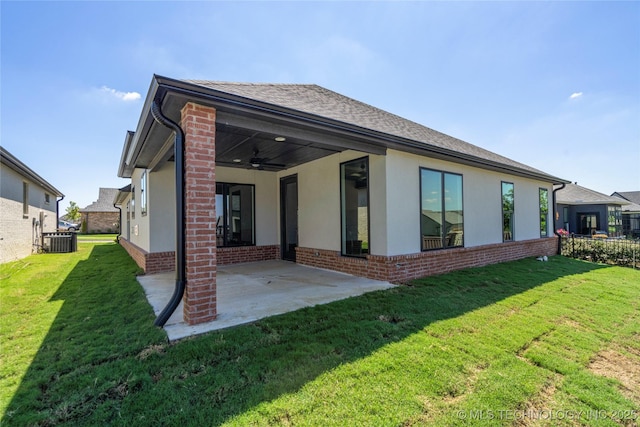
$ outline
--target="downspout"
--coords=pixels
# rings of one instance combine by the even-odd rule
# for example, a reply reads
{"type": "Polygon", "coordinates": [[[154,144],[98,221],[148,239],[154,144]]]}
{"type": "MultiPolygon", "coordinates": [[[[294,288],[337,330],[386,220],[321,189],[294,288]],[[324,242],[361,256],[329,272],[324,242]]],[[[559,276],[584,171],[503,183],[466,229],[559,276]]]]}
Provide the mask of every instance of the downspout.
{"type": "Polygon", "coordinates": [[[119,239],[122,233],[122,212],[121,208],[116,205],[116,203],[113,203],[113,207],[119,210],[119,222],[118,220],[119,228],[118,233],[115,240],[116,240],[116,243],[119,243],[119,239]]]}
{"type": "MultiPolygon", "coordinates": [[[[60,202],[64,200],[64,193],[62,196],[59,201],[56,198],[56,224],[54,230],[57,231],[58,231],[58,221],[60,218],[60,202]]],[[[42,239],[42,244],[44,247],[44,236],[42,239]]]]}
{"type": "Polygon", "coordinates": [[[175,133],[174,148],[175,174],[176,208],[176,280],[173,294],[169,302],[156,319],[154,323],[157,326],[162,327],[177,308],[183,297],[185,289],[185,253],[184,248],[185,234],[184,169],[184,133],[180,126],[162,114],[160,106],[160,100],[156,97],[151,107],[151,113],[154,119],[160,124],[171,129],[175,133]]]}
{"type": "Polygon", "coordinates": [[[557,254],[560,255],[561,253],[561,248],[562,236],[557,232],[555,224],[556,219],[555,218],[555,214],[557,213],[556,208],[557,210],[556,203],[556,192],[565,188],[566,187],[566,183],[562,183],[560,187],[552,191],[552,205],[554,210],[553,225],[553,230],[554,234],[558,237],[557,254]]]}
{"type": "Polygon", "coordinates": [[[56,215],[55,224],[55,228],[56,232],[58,230],[59,212],[59,202],[61,202],[65,197],[63,194],[59,200],[56,200],[56,215]]]}

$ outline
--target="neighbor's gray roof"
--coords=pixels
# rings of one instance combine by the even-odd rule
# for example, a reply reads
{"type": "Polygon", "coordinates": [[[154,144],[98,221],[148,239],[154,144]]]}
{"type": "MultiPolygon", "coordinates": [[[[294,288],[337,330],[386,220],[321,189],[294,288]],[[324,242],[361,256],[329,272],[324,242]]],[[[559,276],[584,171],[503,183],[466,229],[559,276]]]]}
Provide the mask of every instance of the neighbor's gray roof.
{"type": "Polygon", "coordinates": [[[316,85],[309,84],[232,83],[201,80],[183,80],[184,82],[209,88],[218,91],[333,120],[367,129],[445,149],[530,172],[547,176],[561,182],[567,182],[539,170],[424,126],[417,123],[316,85]]]}
{"type": "Polygon", "coordinates": [[[632,203],[632,202],[627,205],[622,206],[622,212],[631,213],[640,213],[640,204],[632,203]]]}
{"type": "Polygon", "coordinates": [[[120,189],[114,188],[99,188],[99,199],[86,207],[80,210],[80,212],[118,212],[118,209],[113,206],[114,200],[119,190],[120,189]]]}
{"type": "Polygon", "coordinates": [[[629,202],[629,204],[622,207],[622,212],[635,213],[640,212],[640,191],[634,191],[630,192],[614,192],[611,197],[615,197],[623,199],[629,202]]]}
{"type": "Polygon", "coordinates": [[[27,166],[4,148],[0,146],[0,163],[4,166],[8,167],[28,179],[38,184],[43,188],[57,197],[64,197],[63,193],[62,193],[47,181],[27,166]]]}
{"type": "Polygon", "coordinates": [[[567,184],[566,187],[556,192],[556,202],[560,204],[578,205],[595,204],[618,205],[626,205],[630,203],[617,197],[608,196],[602,193],[574,184],[567,184]]]}
{"type": "Polygon", "coordinates": [[[630,191],[626,192],[615,192],[611,195],[614,196],[618,195],[621,197],[631,202],[636,204],[640,204],[640,191],[630,191]]]}

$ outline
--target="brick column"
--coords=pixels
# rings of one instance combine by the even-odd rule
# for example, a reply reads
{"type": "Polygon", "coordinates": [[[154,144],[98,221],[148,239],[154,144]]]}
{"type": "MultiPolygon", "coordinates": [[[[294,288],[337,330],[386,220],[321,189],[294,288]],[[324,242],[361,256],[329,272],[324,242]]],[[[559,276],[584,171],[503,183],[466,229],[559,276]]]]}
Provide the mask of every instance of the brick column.
{"type": "Polygon", "coordinates": [[[215,125],[216,109],[192,103],[187,103],[181,111],[181,126],[185,134],[185,208],[186,212],[185,225],[186,229],[185,246],[186,287],[184,298],[184,320],[190,325],[214,320],[217,315],[216,284],[216,263],[215,166],[215,125]]]}

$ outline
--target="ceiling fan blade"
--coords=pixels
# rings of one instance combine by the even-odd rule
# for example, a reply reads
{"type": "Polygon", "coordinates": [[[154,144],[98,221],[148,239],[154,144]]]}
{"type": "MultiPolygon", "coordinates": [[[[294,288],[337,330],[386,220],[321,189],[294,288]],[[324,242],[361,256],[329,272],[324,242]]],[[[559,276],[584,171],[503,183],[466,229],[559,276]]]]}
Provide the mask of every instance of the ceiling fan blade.
{"type": "Polygon", "coordinates": [[[263,162],[260,164],[267,166],[282,168],[285,168],[286,166],[285,164],[275,163],[267,162],[263,162]]]}

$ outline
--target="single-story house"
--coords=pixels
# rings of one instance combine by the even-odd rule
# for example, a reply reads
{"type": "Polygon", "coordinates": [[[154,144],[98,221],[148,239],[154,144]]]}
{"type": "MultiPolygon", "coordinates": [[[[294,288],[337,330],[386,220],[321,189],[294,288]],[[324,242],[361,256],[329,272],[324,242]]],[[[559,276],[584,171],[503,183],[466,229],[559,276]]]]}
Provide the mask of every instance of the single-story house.
{"type": "Polygon", "coordinates": [[[624,236],[635,238],[640,238],[640,191],[631,191],[627,192],[615,192],[610,196],[622,198],[630,204],[622,206],[622,210],[621,214],[622,218],[622,232],[624,236]]]}
{"type": "Polygon", "coordinates": [[[60,191],[2,147],[0,147],[0,209],[2,213],[0,217],[0,263],[18,260],[38,251],[42,242],[42,232],[55,232],[57,228],[58,208],[58,203],[64,196],[60,191]]]}
{"type": "Polygon", "coordinates": [[[99,188],[99,196],[97,200],[79,211],[82,218],[82,231],[88,233],[114,233],[119,231],[120,214],[120,210],[114,206],[114,199],[120,190],[116,188],[99,188]]]}
{"type": "Polygon", "coordinates": [[[280,259],[381,280],[397,282],[428,275],[531,256],[556,254],[557,240],[552,227],[553,186],[567,181],[316,85],[229,83],[195,80],[180,80],[154,75],[136,130],[127,132],[117,176],[131,179],[131,187],[115,196],[126,228],[119,241],[147,274],[176,269],[176,291],[166,311],[170,313],[183,298],[185,322],[192,324],[214,320],[216,316],[216,265],[241,262],[280,259]]]}
{"type": "Polygon", "coordinates": [[[627,205],[629,202],[616,197],[606,195],[581,186],[576,183],[571,183],[556,191],[557,210],[555,220],[555,229],[563,229],[571,233],[579,235],[590,236],[599,230],[607,232],[610,237],[617,237],[622,236],[622,206],[627,205]]]}

